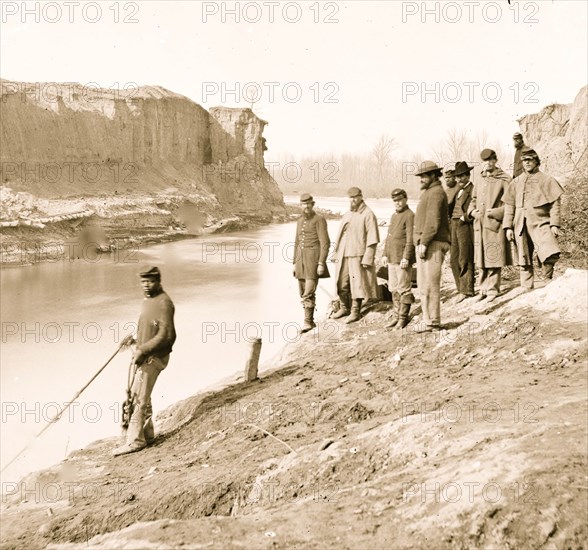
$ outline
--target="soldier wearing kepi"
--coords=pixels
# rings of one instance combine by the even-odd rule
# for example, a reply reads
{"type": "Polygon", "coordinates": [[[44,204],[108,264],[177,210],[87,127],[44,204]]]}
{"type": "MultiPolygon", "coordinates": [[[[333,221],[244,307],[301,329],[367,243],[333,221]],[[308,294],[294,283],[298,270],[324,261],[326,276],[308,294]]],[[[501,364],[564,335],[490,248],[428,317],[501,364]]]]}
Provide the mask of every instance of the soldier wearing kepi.
{"type": "Polygon", "coordinates": [[[560,250],[557,240],[560,229],[561,197],[564,191],[555,179],[539,170],[540,158],[533,149],[527,149],[522,154],[524,173],[510,183],[504,195],[505,211],[503,225],[508,240],[516,243],[518,256],[516,260],[520,268],[520,281],[523,288],[529,290],[534,287],[533,252],[535,249],[539,258],[543,265],[543,277],[550,280],[553,276],[554,265],[559,258],[560,250]]]}
{"type": "Polygon", "coordinates": [[[407,192],[403,189],[397,188],[392,191],[391,195],[396,209],[391,218],[384,250],[384,259],[388,264],[388,273],[389,289],[393,297],[393,315],[387,328],[403,328],[408,324],[411,305],[416,301],[412,292],[412,267],[415,260],[415,252],[413,238],[414,214],[407,204],[407,192]]]}
{"type": "Polygon", "coordinates": [[[474,218],[474,263],[480,269],[479,288],[479,300],[487,299],[490,303],[500,294],[501,275],[501,268],[512,263],[510,251],[502,226],[504,215],[504,209],[503,196],[512,179],[497,164],[497,157],[496,152],[490,149],[484,149],[480,155],[484,164],[481,174],[482,178],[473,191],[468,213],[474,218]]]}
{"type": "Polygon", "coordinates": [[[319,278],[325,278],[330,277],[326,264],[330,244],[325,217],[314,211],[315,202],[310,194],[306,193],[300,196],[300,201],[303,206],[303,212],[297,223],[295,242],[294,269],[294,276],[298,279],[301,301],[304,309],[305,317],[301,333],[305,333],[313,329],[316,325],[313,318],[316,302],[316,291],[319,278]]]}
{"type": "Polygon", "coordinates": [[[447,197],[441,185],[439,178],[443,170],[431,161],[424,161],[416,176],[420,176],[422,192],[415,216],[413,235],[417,260],[417,281],[422,307],[423,325],[415,331],[419,333],[435,331],[440,329],[440,289],[442,266],[445,256],[450,246],[450,239],[447,197]]]}
{"type": "Polygon", "coordinates": [[[340,308],[332,317],[336,319],[347,317],[346,323],[355,322],[361,318],[361,301],[377,297],[377,284],[376,271],[374,262],[376,247],[379,241],[379,233],[377,219],[374,213],[364,202],[361,189],[352,186],[347,192],[350,199],[350,211],[346,212],[342,218],[338,235],[335,244],[333,258],[336,263],[336,277],[340,308]]]}
{"type": "Polygon", "coordinates": [[[134,410],[129,422],[126,438],[126,443],[113,451],[114,456],[123,455],[141,450],[154,440],[155,436],[152,415],[151,393],[160,373],[166,368],[176,337],[174,322],[174,304],[161,286],[161,273],[157,266],[145,266],[139,273],[144,296],[141,313],[139,319],[136,338],[128,337],[121,345],[136,344],[133,360],[136,366],[136,371],[131,389],[134,405],[134,410]]]}
{"type": "Polygon", "coordinates": [[[524,149],[526,148],[523,137],[521,133],[518,132],[513,135],[513,140],[515,149],[515,153],[513,165],[513,178],[516,178],[524,172],[521,155],[524,149]]]}

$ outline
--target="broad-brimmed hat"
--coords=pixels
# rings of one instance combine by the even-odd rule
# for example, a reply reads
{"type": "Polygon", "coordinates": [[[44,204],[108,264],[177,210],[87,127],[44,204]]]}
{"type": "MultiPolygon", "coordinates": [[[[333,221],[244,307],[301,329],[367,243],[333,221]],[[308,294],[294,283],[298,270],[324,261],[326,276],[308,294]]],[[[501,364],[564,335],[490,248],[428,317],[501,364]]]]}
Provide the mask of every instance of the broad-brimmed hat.
{"type": "Polygon", "coordinates": [[[161,273],[158,267],[153,265],[143,265],[139,271],[139,276],[142,278],[152,278],[161,279],[161,273]]]}
{"type": "Polygon", "coordinates": [[[314,202],[314,200],[312,196],[308,193],[303,193],[300,197],[300,202],[303,203],[310,202],[314,202]]]}
{"type": "Polygon", "coordinates": [[[493,158],[497,158],[497,155],[495,151],[491,149],[487,148],[480,153],[481,159],[484,161],[486,161],[493,158]]]}
{"type": "Polygon", "coordinates": [[[468,174],[472,171],[473,167],[470,167],[465,161],[461,161],[456,163],[455,172],[454,176],[455,175],[456,177],[462,175],[468,174]]]}
{"type": "Polygon", "coordinates": [[[401,188],[397,188],[393,190],[392,189],[391,196],[392,199],[407,198],[407,194],[405,190],[401,188]]]}
{"type": "Polygon", "coordinates": [[[347,194],[349,198],[352,198],[358,196],[362,196],[362,192],[360,188],[356,187],[351,187],[350,189],[349,187],[347,194]]]}
{"type": "Polygon", "coordinates": [[[420,171],[414,175],[418,176],[426,174],[433,172],[437,172],[442,173],[442,168],[439,167],[436,163],[432,161],[426,160],[421,163],[421,166],[420,171]]]}

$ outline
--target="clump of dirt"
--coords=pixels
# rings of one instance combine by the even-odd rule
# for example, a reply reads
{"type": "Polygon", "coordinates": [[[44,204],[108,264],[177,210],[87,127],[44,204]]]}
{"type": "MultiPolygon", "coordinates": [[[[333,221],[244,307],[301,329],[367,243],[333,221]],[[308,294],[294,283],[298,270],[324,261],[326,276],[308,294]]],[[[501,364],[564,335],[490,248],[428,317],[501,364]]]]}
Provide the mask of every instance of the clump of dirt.
{"type": "Polygon", "coordinates": [[[513,284],[492,304],[467,300],[456,305],[453,291],[444,288],[442,310],[445,331],[435,334],[418,334],[413,330],[421,315],[417,306],[413,322],[403,331],[386,330],[387,304],[378,304],[357,323],[347,326],[328,319],[284,353],[285,360],[253,383],[239,383],[185,400],[162,413],[156,443],[141,452],[114,459],[108,454],[117,441],[103,440],[73,454],[59,465],[29,477],[3,496],[2,548],[237,548],[466,548],[586,548],[588,504],[586,401],[587,381],[586,272],[571,270],[536,291],[523,294],[513,284]],[[45,488],[67,484],[71,491],[52,503],[45,488]],[[41,488],[24,499],[22,489],[34,488],[41,488]],[[567,298],[573,292],[573,308],[567,298]]]}

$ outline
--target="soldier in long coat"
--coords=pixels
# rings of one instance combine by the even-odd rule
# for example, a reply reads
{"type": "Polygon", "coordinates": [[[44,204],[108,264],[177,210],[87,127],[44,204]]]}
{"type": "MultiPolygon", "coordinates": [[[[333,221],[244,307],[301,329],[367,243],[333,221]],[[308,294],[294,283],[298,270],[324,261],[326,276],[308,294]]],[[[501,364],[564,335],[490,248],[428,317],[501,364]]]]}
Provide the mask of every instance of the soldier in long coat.
{"type": "Polygon", "coordinates": [[[483,300],[493,301],[500,292],[501,276],[502,267],[512,264],[510,249],[502,225],[504,214],[503,196],[512,179],[497,164],[497,157],[496,152],[490,149],[484,149],[481,153],[481,158],[485,164],[481,173],[482,178],[473,191],[469,209],[470,216],[474,218],[474,263],[480,271],[479,282],[480,293],[478,299],[483,300]]]}
{"type": "Polygon", "coordinates": [[[318,279],[330,277],[326,263],[329,250],[330,242],[325,218],[314,211],[314,200],[310,194],[306,193],[300,196],[300,201],[304,208],[303,212],[297,222],[295,241],[294,268],[294,277],[298,279],[300,295],[305,314],[304,323],[300,333],[308,332],[316,326],[313,319],[316,302],[316,289],[318,285],[318,279]]]}
{"type": "Polygon", "coordinates": [[[510,183],[504,195],[505,211],[503,223],[507,239],[516,243],[518,256],[516,261],[520,267],[520,279],[522,287],[529,290],[534,287],[533,252],[535,249],[539,258],[543,265],[543,277],[550,280],[553,276],[554,265],[559,258],[560,250],[557,240],[559,234],[560,222],[562,187],[555,179],[539,170],[540,158],[533,149],[527,149],[522,154],[524,172],[510,183]]]}
{"type": "Polygon", "coordinates": [[[375,264],[375,255],[376,247],[379,241],[379,231],[376,216],[363,200],[362,191],[356,187],[351,187],[347,192],[350,199],[350,210],[343,215],[333,254],[333,258],[336,263],[336,271],[337,291],[339,296],[340,308],[332,317],[336,319],[347,317],[346,323],[354,322],[360,319],[361,301],[377,297],[377,282],[375,264]]]}

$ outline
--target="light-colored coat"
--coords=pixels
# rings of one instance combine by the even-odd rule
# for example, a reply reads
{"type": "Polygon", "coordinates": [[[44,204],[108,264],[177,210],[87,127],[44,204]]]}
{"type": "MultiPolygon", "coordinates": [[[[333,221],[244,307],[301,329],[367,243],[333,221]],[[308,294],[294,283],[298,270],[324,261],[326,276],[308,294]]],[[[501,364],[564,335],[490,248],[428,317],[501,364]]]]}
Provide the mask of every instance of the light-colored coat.
{"type": "Polygon", "coordinates": [[[376,216],[366,204],[362,202],[357,211],[348,211],[343,215],[334,248],[333,257],[335,264],[335,282],[339,283],[340,273],[344,258],[349,262],[350,268],[352,297],[373,298],[377,297],[377,289],[376,272],[374,263],[375,255],[375,248],[379,241],[379,230],[376,216]],[[367,264],[368,268],[360,267],[367,264]]]}
{"type": "Polygon", "coordinates": [[[474,262],[477,268],[497,268],[512,264],[512,257],[502,224],[504,216],[504,209],[503,196],[512,180],[501,168],[497,167],[492,173],[482,172],[482,177],[474,189],[469,207],[468,214],[474,218],[474,262]]]}
{"type": "Polygon", "coordinates": [[[528,238],[530,237],[541,263],[553,254],[560,253],[560,248],[551,231],[551,226],[560,227],[561,197],[563,189],[554,178],[538,171],[532,174],[523,173],[510,183],[504,195],[505,211],[503,223],[504,229],[513,229],[518,252],[518,265],[532,265],[532,252],[529,246],[528,238]]]}

